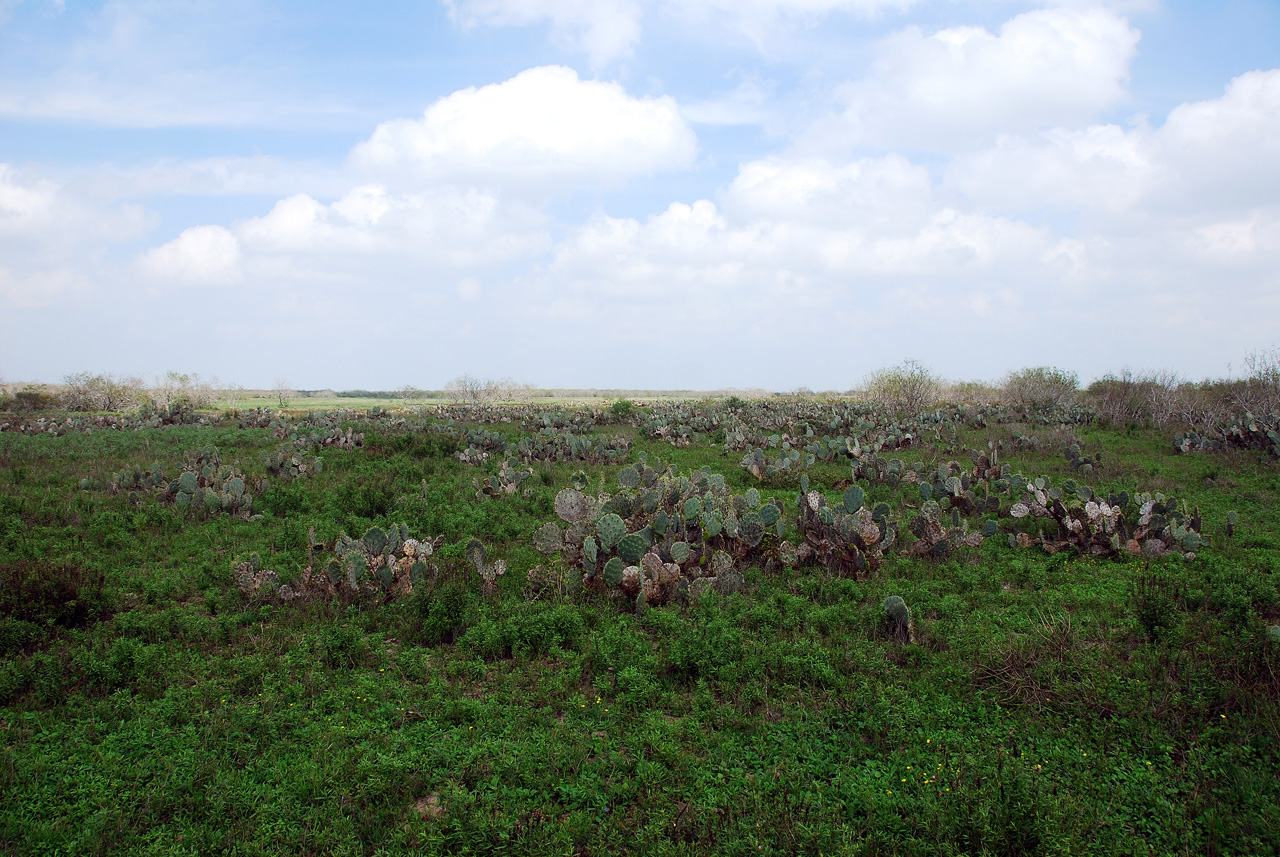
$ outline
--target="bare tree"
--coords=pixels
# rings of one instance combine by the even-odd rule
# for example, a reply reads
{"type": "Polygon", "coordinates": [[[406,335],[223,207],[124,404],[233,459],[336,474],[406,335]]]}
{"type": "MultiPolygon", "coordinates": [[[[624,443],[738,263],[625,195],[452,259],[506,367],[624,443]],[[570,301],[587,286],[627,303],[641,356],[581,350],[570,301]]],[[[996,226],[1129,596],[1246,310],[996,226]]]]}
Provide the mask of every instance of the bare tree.
{"type": "Polygon", "coordinates": [[[478,378],[469,374],[463,374],[451,380],[446,384],[445,391],[446,396],[458,403],[477,403],[483,400],[485,389],[485,382],[478,378]]]}
{"type": "Polygon", "coordinates": [[[239,410],[239,406],[245,395],[245,389],[242,384],[234,383],[221,389],[220,392],[221,397],[226,400],[228,409],[234,412],[239,410]]]}
{"type": "Polygon", "coordinates": [[[279,408],[283,408],[287,406],[290,398],[297,394],[291,387],[287,378],[279,377],[274,382],[272,392],[277,396],[279,408]]]}
{"type": "Polygon", "coordinates": [[[118,377],[108,374],[94,375],[86,371],[63,377],[65,386],[61,396],[63,408],[74,411],[118,411],[139,404],[143,397],[143,385],[141,379],[133,376],[118,377]]]}
{"type": "Polygon", "coordinates": [[[1274,346],[1268,351],[1253,351],[1245,355],[1244,362],[1248,372],[1243,384],[1234,397],[1237,408],[1260,416],[1280,413],[1280,346],[1274,346]]]}
{"type": "Polygon", "coordinates": [[[917,361],[908,359],[898,366],[881,369],[871,373],[865,382],[868,397],[872,401],[885,406],[895,418],[920,414],[935,401],[939,388],[939,382],[929,369],[917,361]]]}
{"type": "Polygon", "coordinates": [[[422,398],[426,395],[424,391],[411,384],[405,384],[396,391],[397,398],[406,403],[414,401],[422,398]]]}
{"type": "Polygon", "coordinates": [[[1005,379],[1001,387],[1002,398],[1008,404],[1044,409],[1059,407],[1068,403],[1075,397],[1078,386],[1078,378],[1075,372],[1058,368],[1041,366],[1025,368],[1010,373],[1005,379]]]}

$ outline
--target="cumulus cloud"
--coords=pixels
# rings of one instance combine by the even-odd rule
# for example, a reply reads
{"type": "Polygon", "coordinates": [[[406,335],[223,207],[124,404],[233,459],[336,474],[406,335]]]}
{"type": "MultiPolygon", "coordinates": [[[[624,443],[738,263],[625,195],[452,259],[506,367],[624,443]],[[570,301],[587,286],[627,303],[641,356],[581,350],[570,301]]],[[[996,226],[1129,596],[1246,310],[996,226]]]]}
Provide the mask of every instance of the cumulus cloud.
{"type": "Polygon", "coordinates": [[[762,298],[781,282],[791,291],[806,283],[821,283],[828,300],[858,289],[855,284],[865,277],[908,279],[928,275],[983,275],[1004,266],[1035,264],[1053,248],[1049,232],[1015,220],[954,210],[936,201],[926,172],[897,156],[838,165],[812,158],[790,161],[778,157],[744,164],[725,195],[725,209],[708,200],[674,204],[644,221],[598,215],[559,244],[550,271],[569,280],[590,283],[590,292],[618,295],[675,296],[688,300],[725,291],[739,296],[760,289],[762,298]]]}
{"type": "Polygon", "coordinates": [[[415,193],[393,193],[379,185],[364,185],[327,205],[306,194],[297,194],[277,202],[268,214],[233,225],[244,249],[256,255],[290,255],[330,260],[337,256],[415,258],[452,266],[488,265],[541,252],[549,245],[548,220],[541,212],[517,200],[505,201],[494,195],[477,190],[434,189],[415,193]]]}
{"type": "Polygon", "coordinates": [[[62,249],[94,240],[118,240],[137,236],[151,226],[151,218],[141,206],[96,198],[94,194],[64,184],[28,170],[21,170],[0,161],[0,238],[22,238],[34,243],[62,249]]]}
{"type": "Polygon", "coordinates": [[[1093,125],[1078,129],[1060,128],[1034,135],[1006,135],[995,146],[956,158],[948,170],[948,182],[976,204],[1028,212],[1052,208],[1111,215],[1141,213],[1167,223],[1170,217],[1221,219],[1224,214],[1275,204],[1280,198],[1280,173],[1273,166],[1280,161],[1280,69],[1250,72],[1231,81],[1220,98],[1178,105],[1159,128],[1142,123],[1128,129],[1115,125],[1093,125]]]}
{"type": "Polygon", "coordinates": [[[954,152],[993,139],[997,133],[1023,132],[1086,121],[1125,100],[1128,72],[1140,35],[1125,18],[1107,9],[1058,7],[1031,11],[1008,20],[996,34],[976,25],[950,28],[926,35],[918,26],[905,29],[881,41],[869,76],[844,86],[838,96],[845,106],[838,115],[818,122],[804,144],[817,149],[842,150],[851,147],[915,147],[954,152]]]}
{"type": "Polygon", "coordinates": [[[154,280],[192,285],[218,285],[236,281],[242,278],[242,254],[238,240],[227,228],[214,225],[203,225],[187,228],[176,238],[165,244],[147,251],[139,260],[140,268],[154,280]]]}
{"type": "Polygon", "coordinates": [[[380,124],[369,139],[355,147],[352,161],[361,169],[392,173],[400,181],[409,174],[422,179],[476,183],[487,186],[497,183],[543,186],[587,182],[615,183],[625,178],[689,167],[697,152],[696,138],[671,97],[632,97],[617,83],[581,80],[571,68],[549,66],[529,69],[502,83],[464,89],[435,101],[420,120],[400,119],[380,124]]]}

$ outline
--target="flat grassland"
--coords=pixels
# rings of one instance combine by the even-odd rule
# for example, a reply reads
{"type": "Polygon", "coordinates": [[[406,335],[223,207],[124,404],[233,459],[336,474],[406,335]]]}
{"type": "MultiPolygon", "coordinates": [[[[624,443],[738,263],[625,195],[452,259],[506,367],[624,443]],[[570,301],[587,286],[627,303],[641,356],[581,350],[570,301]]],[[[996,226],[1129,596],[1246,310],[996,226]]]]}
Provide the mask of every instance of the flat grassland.
{"type": "Polygon", "coordinates": [[[352,448],[308,444],[298,428],[178,425],[155,429],[0,434],[0,854],[1272,854],[1280,841],[1280,621],[1280,466],[1263,451],[1175,454],[1170,435],[1153,430],[1007,423],[940,431],[888,453],[927,472],[995,445],[1014,472],[1089,483],[1099,496],[1127,493],[1126,519],[1136,520],[1138,492],[1162,492],[1169,508],[1202,519],[1195,557],[1097,556],[1009,544],[1027,519],[1009,517],[1007,496],[983,544],[913,557],[910,521],[924,503],[918,485],[862,479],[868,509],[883,502],[903,528],[877,569],[853,572],[773,560],[783,539],[799,544],[801,478],[835,505],[852,480],[847,456],[756,479],[714,429],[675,447],[648,430],[639,406],[588,430],[630,444],[623,459],[521,460],[513,445],[535,425],[347,416],[363,441],[352,448]],[[557,518],[556,495],[577,480],[585,495],[618,491],[623,464],[642,455],[678,475],[709,467],[735,495],[754,489],[782,506],[782,535],[769,531],[736,585],[646,608],[571,573],[570,560],[536,551],[534,533],[557,518]],[[338,585],[289,600],[342,542],[396,526],[436,547],[411,593],[338,585]],[[184,458],[211,447],[253,498],[244,516],[178,498],[184,458]],[[323,466],[272,477],[264,460],[281,445],[323,466]],[[885,615],[885,598],[899,595],[912,612],[911,632],[885,615]],[[234,565],[276,572],[262,588],[236,584],[234,565]],[[164,475],[152,485],[121,486],[121,470],[151,473],[155,462],[164,475]],[[470,547],[482,541],[494,585],[483,587],[470,547]],[[1093,461],[1086,475],[1062,453],[1073,442],[1093,461]],[[494,453],[468,464],[458,454],[488,446],[494,453]]]}

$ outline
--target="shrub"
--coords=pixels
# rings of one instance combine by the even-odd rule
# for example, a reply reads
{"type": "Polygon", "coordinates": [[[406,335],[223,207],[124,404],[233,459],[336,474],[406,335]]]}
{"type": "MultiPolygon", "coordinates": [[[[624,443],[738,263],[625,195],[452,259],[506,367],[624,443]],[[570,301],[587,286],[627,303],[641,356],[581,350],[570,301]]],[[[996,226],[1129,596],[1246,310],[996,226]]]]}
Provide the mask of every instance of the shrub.
{"type": "Polygon", "coordinates": [[[48,392],[43,385],[29,386],[13,394],[10,406],[14,412],[24,412],[45,411],[55,409],[58,404],[57,398],[48,392]]]}
{"type": "Polygon", "coordinates": [[[81,372],[64,377],[65,386],[62,396],[62,406],[69,411],[120,411],[139,404],[144,398],[142,381],[135,377],[118,377],[108,374],[93,375],[88,372],[81,372]]]}
{"type": "Polygon", "coordinates": [[[105,575],[75,563],[65,562],[55,564],[28,560],[19,560],[0,567],[0,616],[40,625],[54,624],[66,627],[79,627],[95,620],[108,611],[110,606],[105,590],[105,575]]]}
{"type": "Polygon", "coordinates": [[[1257,416],[1280,414],[1280,347],[1273,346],[1270,351],[1256,351],[1246,354],[1244,362],[1248,372],[1241,385],[1235,391],[1235,404],[1242,411],[1250,412],[1257,416]]]}
{"type": "Polygon", "coordinates": [[[612,404],[608,409],[609,421],[616,423],[626,423],[632,416],[636,410],[635,404],[629,400],[625,399],[620,399],[612,404]]]}
{"type": "Polygon", "coordinates": [[[1078,385],[1077,373],[1053,367],[1030,367],[1011,372],[1001,386],[1002,399],[1008,404],[1047,410],[1067,404],[1074,398],[1078,385]]]}
{"type": "Polygon", "coordinates": [[[936,400],[940,385],[938,380],[930,370],[917,361],[908,359],[898,366],[876,370],[865,379],[866,396],[872,401],[886,407],[895,418],[920,414],[936,400]]]}

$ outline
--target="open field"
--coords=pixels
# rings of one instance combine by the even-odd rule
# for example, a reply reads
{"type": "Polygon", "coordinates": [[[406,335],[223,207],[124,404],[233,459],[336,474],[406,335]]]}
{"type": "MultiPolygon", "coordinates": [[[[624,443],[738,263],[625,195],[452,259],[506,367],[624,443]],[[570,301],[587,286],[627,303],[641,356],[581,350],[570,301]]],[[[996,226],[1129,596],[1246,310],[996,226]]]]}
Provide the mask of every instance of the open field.
{"type": "Polygon", "coordinates": [[[1175,453],[1172,431],[1101,425],[1081,410],[988,413],[956,408],[897,422],[870,406],[832,402],[668,403],[561,411],[532,406],[370,414],[364,398],[342,414],[246,412],[233,420],[187,414],[177,424],[127,429],[12,420],[0,437],[0,791],[0,853],[449,854],[1270,854],[1280,840],[1280,520],[1280,465],[1266,449],[1175,453]]]}

